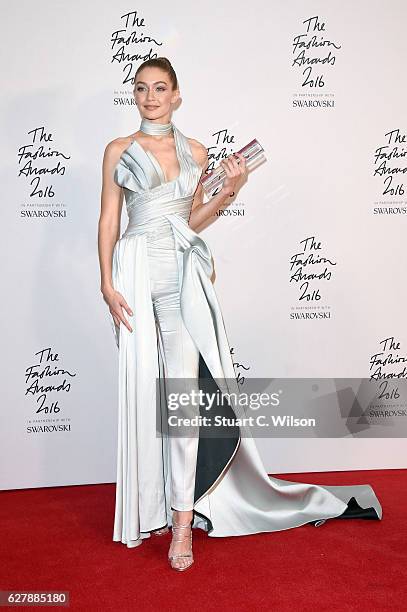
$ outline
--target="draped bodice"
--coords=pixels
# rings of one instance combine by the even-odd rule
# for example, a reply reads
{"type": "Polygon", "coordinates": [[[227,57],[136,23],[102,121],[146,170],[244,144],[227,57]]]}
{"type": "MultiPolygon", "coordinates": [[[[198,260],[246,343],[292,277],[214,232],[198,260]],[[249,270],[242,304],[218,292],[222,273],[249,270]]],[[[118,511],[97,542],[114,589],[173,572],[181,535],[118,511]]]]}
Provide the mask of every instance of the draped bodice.
{"type": "Polygon", "coordinates": [[[149,243],[172,235],[171,225],[165,215],[177,214],[188,223],[193,198],[202,170],[198,163],[194,160],[188,140],[180,130],[173,123],[173,131],[177,158],[179,163],[180,171],[178,177],[166,182],[164,173],[158,161],[152,152],[144,149],[135,138],[130,145],[124,150],[114,171],[114,180],[123,190],[129,222],[123,236],[146,234],[149,243]]]}

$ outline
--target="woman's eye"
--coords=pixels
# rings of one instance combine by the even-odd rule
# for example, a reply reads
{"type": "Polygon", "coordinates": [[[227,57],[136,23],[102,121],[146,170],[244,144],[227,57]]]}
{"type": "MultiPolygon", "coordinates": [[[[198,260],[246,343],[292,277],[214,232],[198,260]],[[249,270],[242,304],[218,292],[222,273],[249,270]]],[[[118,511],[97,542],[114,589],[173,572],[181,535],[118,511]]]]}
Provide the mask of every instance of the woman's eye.
{"type": "MultiPolygon", "coordinates": [[[[137,86],[136,91],[145,91],[146,89],[145,87],[141,86],[137,86]]],[[[155,89],[162,91],[164,91],[166,90],[165,87],[161,86],[159,86],[155,89]]]]}

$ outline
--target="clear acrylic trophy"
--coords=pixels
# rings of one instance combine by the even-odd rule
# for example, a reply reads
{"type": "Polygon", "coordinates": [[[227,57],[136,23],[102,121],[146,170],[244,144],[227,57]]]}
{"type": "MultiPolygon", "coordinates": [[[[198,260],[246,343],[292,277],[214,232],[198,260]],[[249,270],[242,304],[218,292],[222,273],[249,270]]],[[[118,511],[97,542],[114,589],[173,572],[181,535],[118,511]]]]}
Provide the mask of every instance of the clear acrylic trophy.
{"type": "MultiPolygon", "coordinates": [[[[237,152],[242,154],[246,161],[246,166],[248,170],[252,169],[265,160],[264,150],[256,138],[254,139],[237,152]]],[[[215,190],[222,186],[223,182],[226,177],[226,174],[221,164],[212,171],[204,176],[200,181],[205,192],[209,198],[215,190]]]]}

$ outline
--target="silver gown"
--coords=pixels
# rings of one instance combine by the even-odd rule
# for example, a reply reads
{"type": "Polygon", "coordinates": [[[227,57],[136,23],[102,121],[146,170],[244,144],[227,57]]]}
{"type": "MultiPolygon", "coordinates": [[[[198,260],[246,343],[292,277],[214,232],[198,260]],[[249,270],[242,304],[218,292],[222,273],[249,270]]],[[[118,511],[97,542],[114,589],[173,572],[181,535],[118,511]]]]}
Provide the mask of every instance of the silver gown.
{"type": "MultiPolygon", "coordinates": [[[[114,247],[112,265],[113,287],[123,295],[135,314],[129,321],[133,328],[132,334],[123,324],[117,327],[109,314],[119,355],[117,479],[113,540],[134,548],[151,535],[151,531],[172,523],[168,438],[157,436],[156,421],[157,392],[156,381],[164,378],[163,349],[156,327],[156,314],[153,307],[150,271],[150,246],[158,242],[172,246],[177,263],[181,314],[184,323],[199,352],[200,372],[205,371],[221,391],[240,393],[219,303],[211,280],[213,269],[211,252],[207,243],[187,225],[193,199],[202,170],[193,158],[187,139],[172,122],[180,173],[176,179],[167,182],[156,157],[134,140],[122,154],[114,172],[114,181],[123,188],[129,221],[126,229],[114,247]]],[[[222,440],[200,436],[196,464],[193,527],[204,529],[212,537],[235,536],[288,529],[309,523],[317,525],[331,518],[353,518],[382,519],[381,505],[370,485],[330,486],[287,481],[269,476],[264,467],[254,441],[246,427],[240,427],[234,437],[222,440]]]]}

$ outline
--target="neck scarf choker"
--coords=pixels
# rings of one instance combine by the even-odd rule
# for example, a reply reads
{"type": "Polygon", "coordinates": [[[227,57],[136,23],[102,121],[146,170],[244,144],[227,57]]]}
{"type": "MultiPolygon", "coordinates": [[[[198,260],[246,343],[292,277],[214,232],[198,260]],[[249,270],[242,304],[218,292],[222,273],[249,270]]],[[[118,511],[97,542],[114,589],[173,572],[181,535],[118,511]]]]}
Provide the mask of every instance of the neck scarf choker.
{"type": "Polygon", "coordinates": [[[153,121],[143,117],[141,121],[140,127],[139,129],[144,132],[151,135],[163,136],[172,132],[173,128],[172,122],[166,123],[164,124],[153,121]]]}

